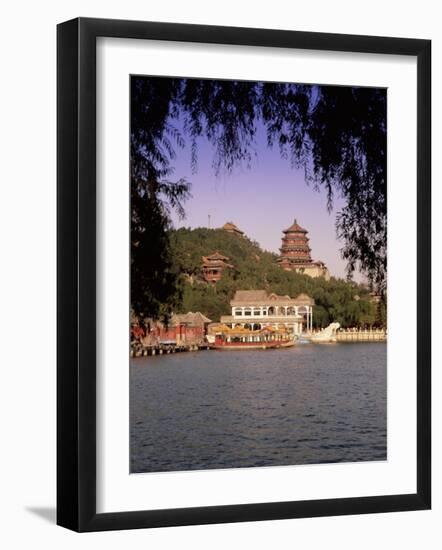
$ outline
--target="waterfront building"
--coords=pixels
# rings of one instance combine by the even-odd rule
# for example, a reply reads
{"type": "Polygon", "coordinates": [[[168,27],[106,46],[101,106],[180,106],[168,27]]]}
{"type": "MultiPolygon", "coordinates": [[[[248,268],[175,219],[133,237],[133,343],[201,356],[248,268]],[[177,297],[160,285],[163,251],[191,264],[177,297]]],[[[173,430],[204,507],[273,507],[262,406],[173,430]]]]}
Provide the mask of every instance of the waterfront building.
{"type": "Polygon", "coordinates": [[[239,229],[233,222],[226,222],[222,227],[222,229],[230,233],[234,234],[238,236],[244,236],[244,232],[239,229]]]}
{"type": "Polygon", "coordinates": [[[168,324],[162,322],[158,320],[147,320],[145,328],[135,325],[132,328],[132,339],[140,341],[143,346],[148,347],[154,347],[160,345],[196,345],[204,343],[207,330],[211,320],[199,312],[189,312],[185,314],[173,314],[168,324]]]}
{"type": "Polygon", "coordinates": [[[230,302],[231,308],[231,315],[221,317],[220,322],[230,328],[241,327],[252,330],[261,330],[266,327],[274,329],[287,329],[292,335],[299,335],[303,332],[312,332],[312,323],[314,300],[306,294],[301,294],[294,298],[286,295],[282,296],[273,293],[269,294],[264,290],[238,290],[230,302]]]}
{"type": "Polygon", "coordinates": [[[207,333],[207,329],[212,320],[199,312],[189,312],[185,314],[175,314],[172,316],[171,323],[175,330],[175,338],[177,345],[188,344],[199,344],[204,342],[205,336],[207,333]]]}
{"type": "Polygon", "coordinates": [[[224,256],[217,251],[211,255],[202,257],[202,272],[204,279],[208,282],[215,283],[221,279],[224,270],[233,268],[233,265],[228,263],[229,259],[228,257],[224,256]]]}
{"type": "Polygon", "coordinates": [[[328,281],[330,278],[329,272],[324,262],[318,260],[314,261],[311,257],[311,249],[309,245],[308,231],[300,226],[295,218],[293,225],[283,231],[282,243],[280,249],[280,255],[277,261],[282,268],[287,271],[293,271],[307,275],[311,277],[323,277],[328,281]]]}

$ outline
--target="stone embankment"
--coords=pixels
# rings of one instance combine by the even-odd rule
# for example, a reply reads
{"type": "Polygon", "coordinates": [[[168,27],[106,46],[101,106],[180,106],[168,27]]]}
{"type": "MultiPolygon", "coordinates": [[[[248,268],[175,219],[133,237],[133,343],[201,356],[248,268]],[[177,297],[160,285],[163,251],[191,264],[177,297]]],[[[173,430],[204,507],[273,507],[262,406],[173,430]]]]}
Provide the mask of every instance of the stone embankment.
{"type": "Polygon", "coordinates": [[[336,332],[336,338],[337,342],[378,342],[387,340],[387,334],[385,330],[340,330],[336,332]]]}

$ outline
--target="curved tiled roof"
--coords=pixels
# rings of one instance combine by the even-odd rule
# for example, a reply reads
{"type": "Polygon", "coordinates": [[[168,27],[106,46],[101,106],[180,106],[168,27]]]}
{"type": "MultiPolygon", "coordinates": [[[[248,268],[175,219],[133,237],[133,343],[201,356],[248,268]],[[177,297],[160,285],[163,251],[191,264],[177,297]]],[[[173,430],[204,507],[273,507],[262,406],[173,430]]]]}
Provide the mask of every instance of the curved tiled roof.
{"type": "Polygon", "coordinates": [[[222,227],[222,229],[229,231],[234,231],[243,234],[243,232],[232,222],[226,222],[222,227]]]}
{"type": "Polygon", "coordinates": [[[271,293],[270,295],[264,290],[240,290],[235,292],[234,296],[230,303],[233,306],[252,306],[271,305],[282,306],[286,305],[289,306],[294,305],[298,306],[303,305],[314,305],[314,299],[303,293],[295,298],[292,298],[286,295],[282,296],[271,293]]]}
{"type": "Polygon", "coordinates": [[[294,219],[294,223],[288,228],[283,231],[285,233],[291,232],[295,232],[308,233],[307,231],[298,224],[296,219],[294,219]]]}
{"type": "Polygon", "coordinates": [[[264,290],[239,290],[235,292],[234,301],[244,302],[253,301],[264,300],[268,299],[268,293],[264,290]]]}
{"type": "Polygon", "coordinates": [[[208,260],[229,260],[229,258],[225,256],[224,256],[217,251],[207,256],[203,256],[203,259],[208,260]]]}
{"type": "Polygon", "coordinates": [[[212,321],[200,312],[189,312],[185,314],[174,314],[172,317],[172,323],[177,324],[189,324],[195,326],[208,323],[212,321]]]}
{"type": "Polygon", "coordinates": [[[309,305],[314,305],[314,299],[311,298],[311,297],[304,293],[300,293],[295,299],[298,303],[309,305]]]}

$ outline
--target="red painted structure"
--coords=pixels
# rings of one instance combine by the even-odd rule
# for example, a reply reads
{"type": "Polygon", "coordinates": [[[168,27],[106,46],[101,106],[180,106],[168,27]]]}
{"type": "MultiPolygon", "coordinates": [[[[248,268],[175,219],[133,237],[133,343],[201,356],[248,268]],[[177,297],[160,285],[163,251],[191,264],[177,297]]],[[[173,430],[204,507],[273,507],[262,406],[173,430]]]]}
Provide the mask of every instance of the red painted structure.
{"type": "Polygon", "coordinates": [[[186,314],[173,315],[168,325],[157,321],[149,321],[145,329],[136,324],[133,325],[131,329],[132,339],[137,341],[144,347],[158,346],[162,344],[168,344],[180,346],[192,345],[196,345],[204,343],[208,325],[212,321],[198,312],[194,313],[190,312],[186,314]]]}
{"type": "Polygon", "coordinates": [[[224,256],[217,251],[211,255],[202,257],[202,272],[204,279],[208,282],[215,283],[221,279],[224,270],[227,269],[233,268],[232,264],[227,263],[229,259],[228,257],[224,256]]]}

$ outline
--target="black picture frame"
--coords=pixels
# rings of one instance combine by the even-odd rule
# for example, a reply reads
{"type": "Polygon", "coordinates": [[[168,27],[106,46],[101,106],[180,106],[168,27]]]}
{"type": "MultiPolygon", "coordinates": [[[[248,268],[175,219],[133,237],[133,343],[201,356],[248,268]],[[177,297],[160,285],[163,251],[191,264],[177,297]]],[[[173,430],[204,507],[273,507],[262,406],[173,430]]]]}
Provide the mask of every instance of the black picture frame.
{"type": "Polygon", "coordinates": [[[430,267],[431,187],[430,165],[431,161],[431,40],[348,35],[150,22],[79,18],[57,25],[58,58],[57,63],[57,141],[58,218],[57,311],[58,318],[57,357],[57,523],[76,532],[296,518],[430,509],[431,503],[431,325],[430,267]],[[234,505],[108,513],[96,513],[96,251],[96,37],[110,37],[316,50],[413,56],[417,58],[417,294],[417,493],[367,497],[234,505]]]}

